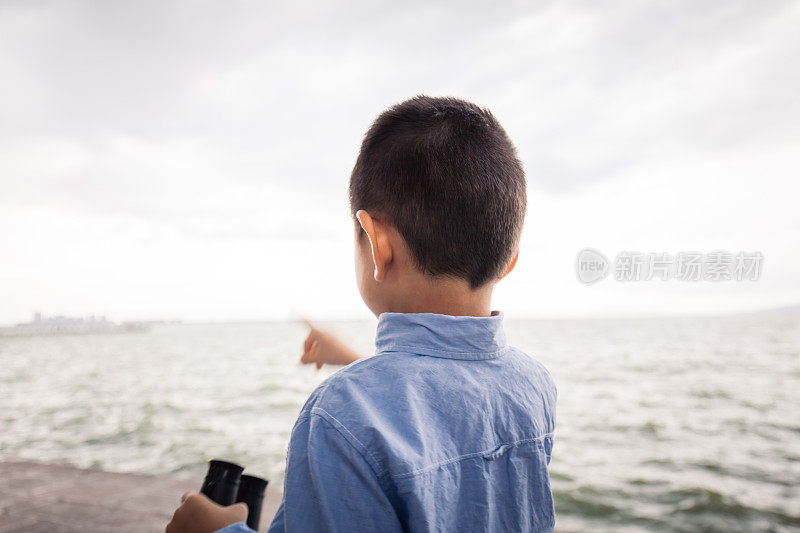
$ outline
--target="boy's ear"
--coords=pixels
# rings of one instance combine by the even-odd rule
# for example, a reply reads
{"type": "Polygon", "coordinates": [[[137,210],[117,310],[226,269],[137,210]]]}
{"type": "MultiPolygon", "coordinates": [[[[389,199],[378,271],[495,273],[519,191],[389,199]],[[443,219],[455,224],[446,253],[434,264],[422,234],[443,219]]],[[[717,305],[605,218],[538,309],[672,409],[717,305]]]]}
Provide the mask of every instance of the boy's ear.
{"type": "Polygon", "coordinates": [[[519,251],[517,251],[514,256],[512,260],[507,268],[500,278],[501,280],[509,274],[514,268],[517,262],[519,255],[519,251]]]}
{"type": "Polygon", "coordinates": [[[364,210],[360,210],[355,214],[362,228],[368,236],[370,243],[374,268],[374,277],[376,281],[382,281],[385,276],[387,268],[391,262],[393,254],[389,239],[384,227],[381,222],[375,219],[364,210]]]}

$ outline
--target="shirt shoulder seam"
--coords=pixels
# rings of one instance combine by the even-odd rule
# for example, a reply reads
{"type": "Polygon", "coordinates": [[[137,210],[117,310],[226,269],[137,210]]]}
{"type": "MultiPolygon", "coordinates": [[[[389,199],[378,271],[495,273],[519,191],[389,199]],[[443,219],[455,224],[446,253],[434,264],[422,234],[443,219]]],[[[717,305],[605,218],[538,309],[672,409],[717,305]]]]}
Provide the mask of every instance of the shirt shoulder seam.
{"type": "Polygon", "coordinates": [[[316,406],[311,409],[310,415],[315,415],[327,423],[340,434],[343,439],[359,454],[370,467],[377,478],[383,477],[386,472],[381,469],[378,462],[367,447],[340,421],[330,413],[322,408],[316,406]]]}

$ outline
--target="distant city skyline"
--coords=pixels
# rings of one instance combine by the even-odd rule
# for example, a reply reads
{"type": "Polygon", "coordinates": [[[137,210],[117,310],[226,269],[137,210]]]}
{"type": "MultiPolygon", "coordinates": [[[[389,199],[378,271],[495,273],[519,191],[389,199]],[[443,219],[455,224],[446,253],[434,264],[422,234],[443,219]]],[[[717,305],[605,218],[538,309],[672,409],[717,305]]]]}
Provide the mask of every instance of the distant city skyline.
{"type": "Polygon", "coordinates": [[[223,321],[286,319],[361,319],[370,317],[356,290],[353,271],[353,230],[345,188],[364,131],[383,108],[417,94],[455,95],[491,108],[515,142],[528,175],[529,207],[518,266],[497,288],[493,304],[510,318],[722,314],[797,305],[800,300],[800,212],[795,205],[800,194],[800,64],[800,3],[673,2],[668,4],[613,2],[598,6],[568,2],[454,7],[446,2],[303,4],[140,2],[42,2],[0,3],[0,271],[0,325],[24,322],[35,312],[73,316],[104,314],[114,321],[148,320],[223,321]],[[622,252],[660,253],[732,251],[764,254],[759,281],[660,281],[580,283],[575,272],[576,255],[589,247],[611,258],[622,252]]]}

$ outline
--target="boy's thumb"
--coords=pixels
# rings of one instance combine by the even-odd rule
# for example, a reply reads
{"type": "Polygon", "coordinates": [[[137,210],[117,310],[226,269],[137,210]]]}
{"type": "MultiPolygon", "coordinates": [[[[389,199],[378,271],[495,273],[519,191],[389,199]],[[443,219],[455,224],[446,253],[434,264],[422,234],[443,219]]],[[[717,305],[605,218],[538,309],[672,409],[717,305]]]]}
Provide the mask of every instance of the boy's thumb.
{"type": "Polygon", "coordinates": [[[248,505],[244,502],[239,502],[230,506],[229,508],[236,511],[237,515],[242,516],[246,519],[249,511],[248,505]]]}

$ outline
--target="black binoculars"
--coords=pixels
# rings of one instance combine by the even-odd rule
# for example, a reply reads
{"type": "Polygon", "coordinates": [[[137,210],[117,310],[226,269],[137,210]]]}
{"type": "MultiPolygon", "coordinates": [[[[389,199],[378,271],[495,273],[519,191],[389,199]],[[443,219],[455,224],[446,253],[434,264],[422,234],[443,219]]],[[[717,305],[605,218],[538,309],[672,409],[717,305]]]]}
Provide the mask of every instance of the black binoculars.
{"type": "Polygon", "coordinates": [[[233,463],[216,459],[209,462],[209,468],[200,491],[217,504],[225,506],[240,502],[246,503],[248,507],[247,525],[258,532],[261,511],[265,493],[268,483],[265,479],[249,475],[242,475],[243,467],[233,463]]]}

